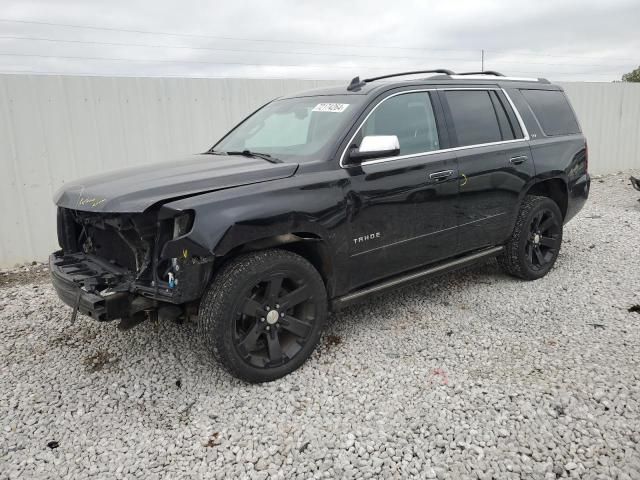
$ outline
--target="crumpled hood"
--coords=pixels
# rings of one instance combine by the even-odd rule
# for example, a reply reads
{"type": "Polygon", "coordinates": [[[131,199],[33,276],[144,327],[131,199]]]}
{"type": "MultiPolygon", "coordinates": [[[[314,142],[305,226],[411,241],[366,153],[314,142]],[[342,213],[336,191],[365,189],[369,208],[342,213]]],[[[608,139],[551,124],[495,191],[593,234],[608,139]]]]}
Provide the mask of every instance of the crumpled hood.
{"type": "Polygon", "coordinates": [[[55,205],[77,210],[101,212],[142,212],[156,203],[231,187],[244,185],[289,177],[293,175],[299,166],[295,163],[282,163],[274,164],[262,159],[238,156],[210,155],[203,154],[189,156],[184,160],[136,167],[89,177],[65,184],[54,196],[55,205]]]}

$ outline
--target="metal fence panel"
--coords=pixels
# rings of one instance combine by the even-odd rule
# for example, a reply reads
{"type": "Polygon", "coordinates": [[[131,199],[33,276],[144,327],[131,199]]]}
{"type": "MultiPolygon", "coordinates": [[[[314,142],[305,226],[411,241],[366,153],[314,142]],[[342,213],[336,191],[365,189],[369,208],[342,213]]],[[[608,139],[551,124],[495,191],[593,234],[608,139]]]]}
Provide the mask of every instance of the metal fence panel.
{"type": "Polygon", "coordinates": [[[590,171],[595,174],[607,174],[632,169],[640,169],[640,84],[623,82],[615,83],[597,83],[573,82],[571,83],[561,83],[570,99],[588,142],[590,171]]]}
{"type": "MultiPolygon", "coordinates": [[[[270,99],[288,93],[333,84],[337,82],[301,80],[126,78],[19,75],[0,75],[0,164],[3,168],[0,178],[0,199],[2,203],[3,221],[0,231],[0,268],[20,262],[45,259],[56,246],[55,210],[51,199],[54,193],[65,181],[123,167],[168,160],[204,150],[248,113],[270,99]]],[[[590,168],[593,173],[608,173],[640,167],[640,84],[563,83],[589,140],[590,168]]]]}

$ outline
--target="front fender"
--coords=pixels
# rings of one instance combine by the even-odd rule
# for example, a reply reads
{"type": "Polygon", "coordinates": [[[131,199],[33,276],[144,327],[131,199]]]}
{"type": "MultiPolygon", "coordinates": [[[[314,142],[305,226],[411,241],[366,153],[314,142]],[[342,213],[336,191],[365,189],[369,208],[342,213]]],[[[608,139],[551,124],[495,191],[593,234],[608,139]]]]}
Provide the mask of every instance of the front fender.
{"type": "Polygon", "coordinates": [[[304,181],[296,177],[217,191],[168,203],[163,208],[177,211],[190,210],[194,211],[194,221],[190,232],[179,238],[167,242],[162,251],[162,258],[169,258],[186,255],[223,257],[233,249],[243,244],[273,236],[304,232],[309,233],[325,241],[336,256],[347,255],[346,206],[343,190],[346,179],[334,178],[342,172],[329,171],[305,175],[304,181]]]}

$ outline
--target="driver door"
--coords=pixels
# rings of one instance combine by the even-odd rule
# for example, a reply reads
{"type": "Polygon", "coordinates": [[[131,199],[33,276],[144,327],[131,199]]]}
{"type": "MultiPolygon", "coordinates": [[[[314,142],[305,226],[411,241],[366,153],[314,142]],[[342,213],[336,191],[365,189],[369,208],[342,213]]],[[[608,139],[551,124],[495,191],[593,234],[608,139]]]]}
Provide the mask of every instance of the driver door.
{"type": "Polygon", "coordinates": [[[455,152],[439,151],[448,147],[448,136],[443,124],[440,103],[435,91],[413,91],[393,94],[382,100],[369,114],[351,143],[359,146],[365,136],[378,135],[394,135],[398,137],[400,152],[396,156],[366,160],[353,165],[347,158],[345,164],[350,180],[348,202],[351,236],[349,246],[349,257],[352,288],[455,255],[458,242],[455,204],[458,193],[458,170],[455,152]]]}

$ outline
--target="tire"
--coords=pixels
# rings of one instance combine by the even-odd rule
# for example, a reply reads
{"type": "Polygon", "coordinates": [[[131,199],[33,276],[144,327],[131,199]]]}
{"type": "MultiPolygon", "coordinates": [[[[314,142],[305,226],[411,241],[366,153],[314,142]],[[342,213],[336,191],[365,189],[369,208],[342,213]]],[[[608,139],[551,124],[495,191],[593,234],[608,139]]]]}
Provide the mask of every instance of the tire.
{"type": "Polygon", "coordinates": [[[198,319],[199,329],[214,357],[231,375],[251,383],[268,382],[284,376],[300,367],[313,351],[317,344],[327,319],[327,298],[324,283],[318,271],[303,257],[285,250],[271,249],[241,255],[227,263],[216,275],[201,301],[198,319]]]}
{"type": "Polygon", "coordinates": [[[558,256],[562,241],[563,217],[557,204],[551,199],[547,197],[528,195],[524,199],[519,212],[512,235],[506,244],[503,252],[498,257],[498,263],[505,272],[514,276],[528,280],[538,279],[546,275],[553,266],[558,256]]]}

